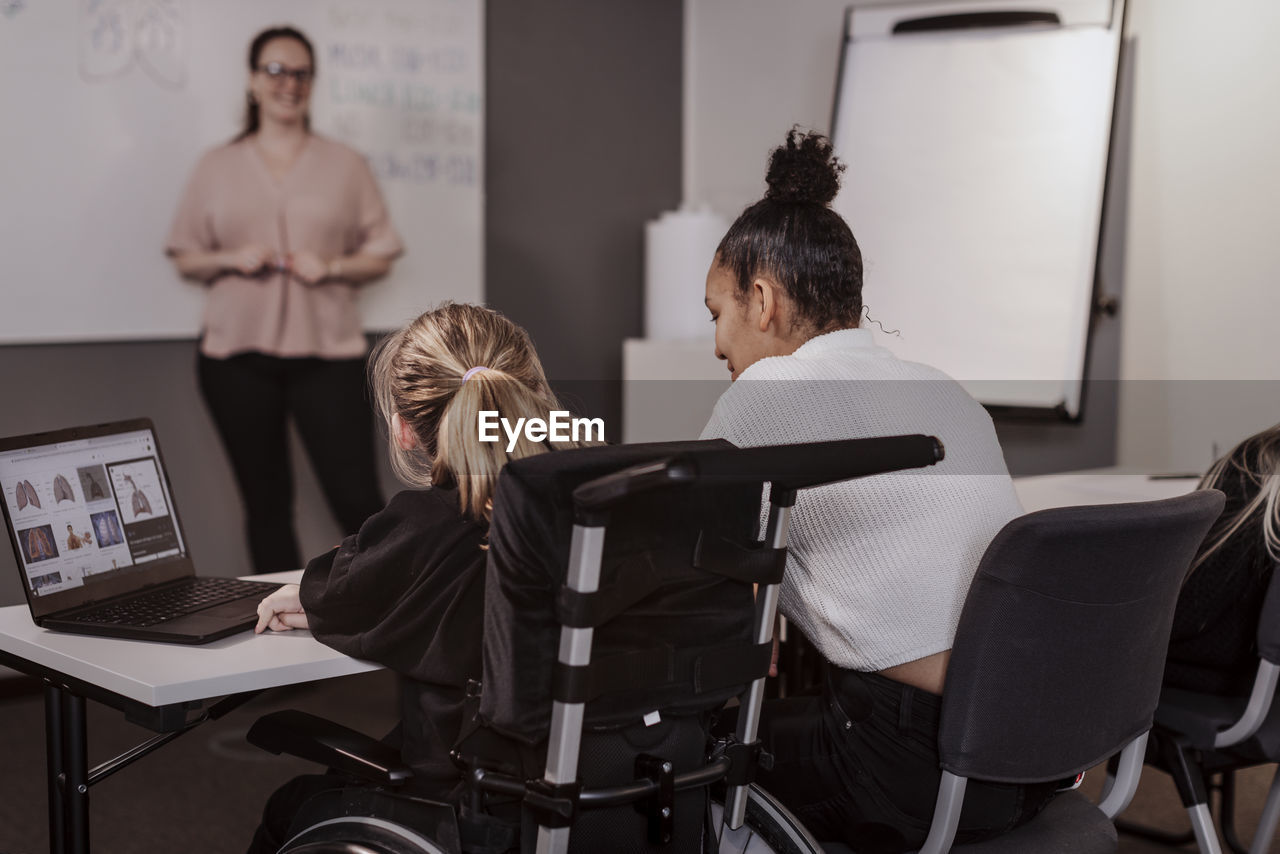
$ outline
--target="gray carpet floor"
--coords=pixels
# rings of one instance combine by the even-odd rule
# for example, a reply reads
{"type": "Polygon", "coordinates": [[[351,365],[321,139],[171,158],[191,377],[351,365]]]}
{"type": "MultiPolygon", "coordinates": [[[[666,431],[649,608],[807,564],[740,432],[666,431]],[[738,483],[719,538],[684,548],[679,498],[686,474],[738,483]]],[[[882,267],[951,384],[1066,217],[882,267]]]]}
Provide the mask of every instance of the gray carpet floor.
{"type": "MultiPolygon", "coordinates": [[[[299,708],[319,713],[370,734],[385,734],[395,723],[395,689],[393,677],[383,671],[270,692],[218,720],[201,726],[93,787],[90,794],[92,847],[98,854],[155,854],[160,851],[193,854],[232,854],[243,851],[252,835],[265,800],[276,787],[297,774],[314,772],[317,766],[298,760],[268,755],[247,744],[243,736],[257,716],[278,708],[299,708]]],[[[0,700],[0,854],[35,854],[48,851],[42,695],[37,693],[0,700]]],[[[1188,826],[1169,777],[1148,768],[1136,799],[1123,818],[1172,831],[1184,831],[1188,826]]],[[[125,721],[120,713],[89,702],[88,721],[91,766],[149,737],[149,732],[125,721]]],[[[1275,765],[1241,773],[1238,785],[1238,830],[1246,845],[1250,841],[1275,765]]],[[[1120,854],[1153,854],[1194,848],[1171,848],[1121,835],[1120,854]]],[[[1083,791],[1096,799],[1103,775],[1099,768],[1087,775],[1083,791]]]]}
{"type": "MultiPolygon", "coordinates": [[[[297,708],[315,712],[375,736],[389,732],[397,717],[394,678],[385,671],[268,692],[216,721],[208,721],[90,789],[90,837],[93,851],[102,854],[226,854],[244,851],[257,825],[263,803],[275,788],[295,775],[320,770],[306,761],[270,755],[246,743],[244,735],[257,716],[278,708],[297,708]]],[[[42,694],[0,700],[0,854],[35,854],[49,851],[42,694]]],[[[92,702],[87,704],[89,757],[91,767],[152,736],[149,731],[125,721],[121,713],[92,702]]]]}

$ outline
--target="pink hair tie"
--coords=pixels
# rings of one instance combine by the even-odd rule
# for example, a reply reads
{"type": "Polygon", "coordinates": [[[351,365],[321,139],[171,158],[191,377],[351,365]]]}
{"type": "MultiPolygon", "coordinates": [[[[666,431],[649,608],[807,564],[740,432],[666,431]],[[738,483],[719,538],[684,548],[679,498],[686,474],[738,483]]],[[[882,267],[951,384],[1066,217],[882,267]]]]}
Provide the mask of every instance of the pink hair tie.
{"type": "Polygon", "coordinates": [[[466,371],[462,379],[462,383],[464,383],[472,377],[475,373],[489,369],[485,366],[475,366],[466,371]]]}

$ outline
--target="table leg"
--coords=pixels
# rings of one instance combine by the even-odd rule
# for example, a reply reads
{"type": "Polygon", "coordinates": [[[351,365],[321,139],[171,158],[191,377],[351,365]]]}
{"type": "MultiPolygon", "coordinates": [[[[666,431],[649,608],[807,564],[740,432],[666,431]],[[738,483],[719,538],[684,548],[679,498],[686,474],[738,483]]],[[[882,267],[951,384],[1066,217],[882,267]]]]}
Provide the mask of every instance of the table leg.
{"type": "Polygon", "coordinates": [[[64,705],[63,714],[66,766],[67,771],[64,798],[68,821],[69,849],[72,854],[89,854],[89,814],[87,744],[87,734],[84,698],[69,692],[63,692],[64,705]]]}
{"type": "Polygon", "coordinates": [[[62,714],[62,688],[46,683],[44,690],[48,792],[48,811],[50,850],[51,854],[66,854],[65,818],[66,814],[61,780],[65,767],[62,714]]]}

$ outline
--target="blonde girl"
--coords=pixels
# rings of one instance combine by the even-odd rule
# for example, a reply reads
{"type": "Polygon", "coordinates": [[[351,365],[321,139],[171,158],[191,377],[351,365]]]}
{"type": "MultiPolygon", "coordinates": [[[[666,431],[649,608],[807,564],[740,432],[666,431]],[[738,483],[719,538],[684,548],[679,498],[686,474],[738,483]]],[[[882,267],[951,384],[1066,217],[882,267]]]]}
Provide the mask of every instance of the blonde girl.
{"type": "MultiPolygon", "coordinates": [[[[494,411],[514,424],[516,418],[548,419],[551,412],[565,408],[555,399],[527,332],[496,312],[474,305],[446,303],[386,338],[370,356],[369,375],[376,404],[387,425],[390,459],[397,476],[409,486],[335,549],[309,562],[300,585],[287,585],[261,602],[257,632],[309,628],[319,641],[355,657],[375,661],[400,674],[402,686],[400,755],[415,770],[415,789],[428,797],[447,798],[460,780],[447,754],[460,728],[466,682],[480,679],[485,549],[495,484],[506,462],[582,442],[534,442],[523,436],[508,450],[509,442],[480,442],[478,423],[481,411],[494,411]]],[[[313,793],[348,783],[330,775],[314,775],[289,782],[269,801],[251,851],[278,851],[296,808],[313,793]]]]}
{"type": "Polygon", "coordinates": [[[1246,439],[1213,465],[1200,482],[1200,487],[1221,489],[1228,498],[1223,513],[1207,535],[1178,599],[1164,679],[1169,686],[1207,692],[1247,695],[1257,668],[1256,630],[1264,598],[1274,570],[1280,563],[1280,423],[1246,439]]]}

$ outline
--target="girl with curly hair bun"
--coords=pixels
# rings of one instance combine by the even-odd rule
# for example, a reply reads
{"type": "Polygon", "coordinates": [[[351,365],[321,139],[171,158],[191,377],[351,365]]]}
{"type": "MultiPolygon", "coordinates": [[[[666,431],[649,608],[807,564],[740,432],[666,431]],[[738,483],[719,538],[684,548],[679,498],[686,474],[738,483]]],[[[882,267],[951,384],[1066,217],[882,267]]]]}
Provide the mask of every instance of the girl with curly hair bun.
{"type": "MultiPolygon", "coordinates": [[[[938,721],[950,653],[962,605],[986,545],[1005,524],[1021,512],[989,414],[954,381],[933,367],[899,360],[861,327],[863,271],[862,253],[847,223],[831,207],[843,170],[825,136],[792,130],[770,158],[765,196],[740,214],[720,243],[706,280],[705,301],[715,323],[715,354],[726,362],[734,382],[718,402],[703,435],[749,446],[919,433],[938,435],[946,445],[946,459],[926,472],[896,472],[802,492],[793,512],[779,609],[820,651],[828,670],[820,695],[766,702],[760,733],[776,764],[759,781],[786,804],[819,839],[843,841],[859,852],[898,852],[918,848],[926,838],[939,785],[938,721]]],[[[1029,820],[1049,801],[1056,787],[970,783],[956,841],[959,845],[996,835],[1029,820]]]]}

